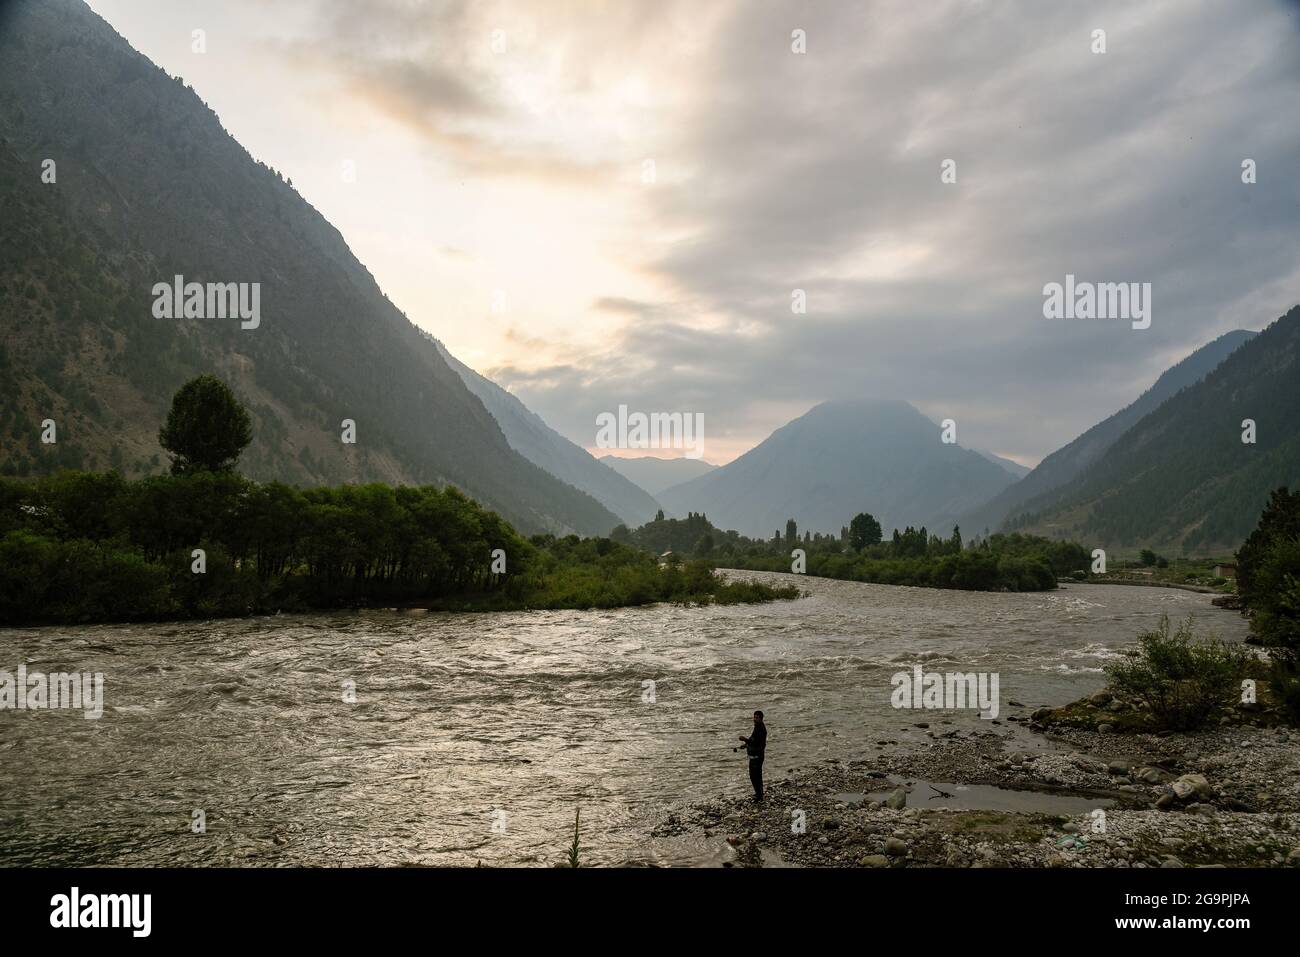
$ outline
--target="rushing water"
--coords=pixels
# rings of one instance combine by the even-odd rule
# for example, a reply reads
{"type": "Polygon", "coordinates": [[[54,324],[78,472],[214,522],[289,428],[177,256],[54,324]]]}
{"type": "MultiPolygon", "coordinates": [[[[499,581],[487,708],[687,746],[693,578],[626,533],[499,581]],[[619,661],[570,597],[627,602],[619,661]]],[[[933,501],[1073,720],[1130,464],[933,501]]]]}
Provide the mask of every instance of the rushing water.
{"type": "MultiPolygon", "coordinates": [[[[654,821],[700,799],[749,792],[744,757],[730,749],[759,707],[770,725],[767,776],[829,757],[862,758],[879,739],[924,740],[916,721],[950,718],[954,727],[981,724],[971,712],[924,715],[890,708],[890,676],[920,661],[929,670],[999,672],[1004,719],[1011,698],[1030,706],[1059,705],[1101,686],[1105,661],[1166,612],[1175,621],[1189,614],[1225,638],[1245,634],[1240,616],[1213,608],[1205,595],[1159,588],[1080,585],[1040,594],[989,594],[879,586],[799,577],[811,598],[753,606],[463,615],[377,612],[284,616],[199,623],[0,631],[0,670],[104,672],[106,707],[101,720],[85,720],[80,712],[0,710],[0,865],[377,865],[554,864],[562,859],[581,805],[583,861],[691,863],[705,850],[646,837],[654,821]],[[206,834],[191,833],[194,809],[206,815],[206,834]],[[347,681],[355,682],[356,704],[343,702],[347,681]]],[[[764,580],[791,580],[787,575],[745,573],[764,580]]]]}

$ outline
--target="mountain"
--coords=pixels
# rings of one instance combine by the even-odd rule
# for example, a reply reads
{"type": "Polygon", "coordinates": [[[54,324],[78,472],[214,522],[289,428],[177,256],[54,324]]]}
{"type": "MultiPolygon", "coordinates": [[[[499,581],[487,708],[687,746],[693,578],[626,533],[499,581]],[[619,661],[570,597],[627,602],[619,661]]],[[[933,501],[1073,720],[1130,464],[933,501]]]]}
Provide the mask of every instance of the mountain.
{"type": "Polygon", "coordinates": [[[1010,459],[1005,458],[985,450],[975,449],[977,454],[1008,472],[1014,479],[1021,479],[1033,470],[1010,459]]]}
{"type": "Polygon", "coordinates": [[[717,467],[701,459],[677,458],[659,458],[652,456],[622,457],[610,455],[601,457],[600,461],[653,496],[673,486],[713,471],[717,467]]]}
{"type": "Polygon", "coordinates": [[[214,372],[229,383],[254,417],[254,441],[239,466],[250,477],[302,483],[357,481],[454,484],[525,531],[606,533],[619,519],[596,500],[556,479],[512,449],[494,419],[416,326],[390,302],[338,233],[279,173],[252,158],[190,87],[151,64],[80,0],[13,0],[0,6],[0,281],[0,316],[4,316],[0,417],[0,468],[11,474],[41,473],[57,467],[119,468],[129,475],[161,469],[157,432],[175,388],[197,372],[214,372]],[[189,283],[237,283],[261,296],[255,329],[235,318],[157,319],[155,286],[177,276],[189,283]],[[57,444],[39,443],[40,422],[55,419],[57,444]],[[340,441],[345,418],[356,422],[356,444],[340,441]]]}
{"type": "Polygon", "coordinates": [[[1133,425],[1066,486],[1025,502],[1008,527],[1073,538],[1103,547],[1122,548],[1144,547],[1214,555],[1237,548],[1254,526],[1272,488],[1296,484],[1300,471],[1300,310],[1298,306],[1241,345],[1200,380],[1176,393],[1133,425]],[[1244,420],[1255,421],[1255,443],[1243,442],[1244,420]]]}
{"type": "Polygon", "coordinates": [[[1131,404],[1094,426],[1065,446],[1048,456],[1024,478],[978,508],[962,516],[962,526],[972,531],[997,530],[1008,516],[1033,499],[1038,499],[1040,508],[1050,503],[1047,494],[1066,485],[1097,459],[1137,422],[1180,391],[1200,381],[1244,343],[1252,339],[1257,333],[1245,330],[1236,330],[1225,334],[1203,346],[1163,373],[1150,388],[1131,404]]]}
{"type": "Polygon", "coordinates": [[[442,343],[434,339],[435,344],[443,358],[494,417],[511,448],[552,475],[590,495],[632,528],[652,519],[660,506],[650,494],[621,474],[551,428],[515,396],[462,363],[450,354],[442,343]]]}
{"type": "Polygon", "coordinates": [[[1014,480],[1009,473],[970,450],[942,442],[940,428],[906,402],[877,400],[825,402],[779,429],[748,453],[705,475],[661,492],[658,499],[673,513],[703,512],[715,526],[765,538],[785,528],[786,519],[795,518],[801,531],[837,533],[858,512],[869,511],[879,520],[887,536],[893,528],[922,525],[947,535],[956,515],[991,497],[1014,480]]]}

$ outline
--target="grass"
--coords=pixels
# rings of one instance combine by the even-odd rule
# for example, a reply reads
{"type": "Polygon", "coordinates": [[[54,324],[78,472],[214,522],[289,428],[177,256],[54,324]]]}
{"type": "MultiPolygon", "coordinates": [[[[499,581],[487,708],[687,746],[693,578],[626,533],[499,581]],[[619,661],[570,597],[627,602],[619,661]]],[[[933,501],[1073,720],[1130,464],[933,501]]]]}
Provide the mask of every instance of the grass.
{"type": "Polygon", "coordinates": [[[573,836],[572,841],[567,856],[567,866],[575,869],[580,866],[579,858],[580,852],[580,807],[575,809],[575,818],[573,836]]]}

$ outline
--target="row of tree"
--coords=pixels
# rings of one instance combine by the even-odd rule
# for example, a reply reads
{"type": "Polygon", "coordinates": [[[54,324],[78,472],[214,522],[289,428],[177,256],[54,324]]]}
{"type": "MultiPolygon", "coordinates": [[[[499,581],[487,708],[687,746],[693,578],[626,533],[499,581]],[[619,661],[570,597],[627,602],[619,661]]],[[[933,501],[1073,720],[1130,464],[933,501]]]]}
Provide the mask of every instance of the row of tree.
{"type": "Polygon", "coordinates": [[[794,549],[803,550],[804,572],[823,577],[884,583],[977,590],[1044,590],[1056,587],[1056,578],[1088,569],[1090,554],[1079,544],[1020,534],[997,534],[965,542],[957,526],[946,539],[930,533],[926,527],[894,530],[889,541],[884,540],[880,522],[869,513],[860,513],[841,529],[840,535],[805,532],[801,539],[795,520],[788,520],[784,536],[778,529],[770,540],[751,539],[738,533],[716,529],[703,513],[689,513],[685,519],[668,519],[660,512],[654,520],[633,531],[621,525],[611,537],[658,554],[672,552],[675,556],[706,560],[731,567],[788,572],[795,569],[794,549]]]}
{"type": "Polygon", "coordinates": [[[663,601],[761,601],[798,595],[796,590],[723,583],[707,564],[663,567],[643,550],[606,539],[521,537],[509,523],[451,486],[396,487],[374,484],[302,489],[279,482],[256,483],[233,470],[252,435],[248,414],[221,381],[205,374],[178,390],[159,438],[172,460],[171,474],[129,481],[116,472],[64,472],[32,481],[0,477],[0,624],[65,623],[240,615],[286,609],[414,603],[454,608],[605,607],[663,601]]]}

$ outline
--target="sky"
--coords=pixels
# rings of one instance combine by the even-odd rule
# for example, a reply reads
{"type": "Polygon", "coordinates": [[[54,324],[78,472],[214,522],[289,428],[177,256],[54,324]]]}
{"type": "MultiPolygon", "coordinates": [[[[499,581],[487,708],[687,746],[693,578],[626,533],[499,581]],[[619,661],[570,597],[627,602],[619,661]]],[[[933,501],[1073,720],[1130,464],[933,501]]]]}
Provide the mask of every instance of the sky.
{"type": "Polygon", "coordinates": [[[703,414],[706,460],[724,464],[823,400],[863,397],[905,398],[935,420],[954,419],[959,443],[1032,464],[1139,396],[1162,371],[1222,332],[1263,328],[1300,299],[1300,4],[1278,0],[1219,0],[1092,3],[800,0],[539,0],[452,2],[405,0],[89,0],[90,6],[155,63],[190,83],[254,157],[281,171],[336,226],[394,303],[464,362],[510,390],[558,431],[596,453],[597,416],[618,410],[703,414]],[[1078,281],[1151,283],[1151,327],[1113,320],[1044,318],[1044,285],[1078,281]]]}

